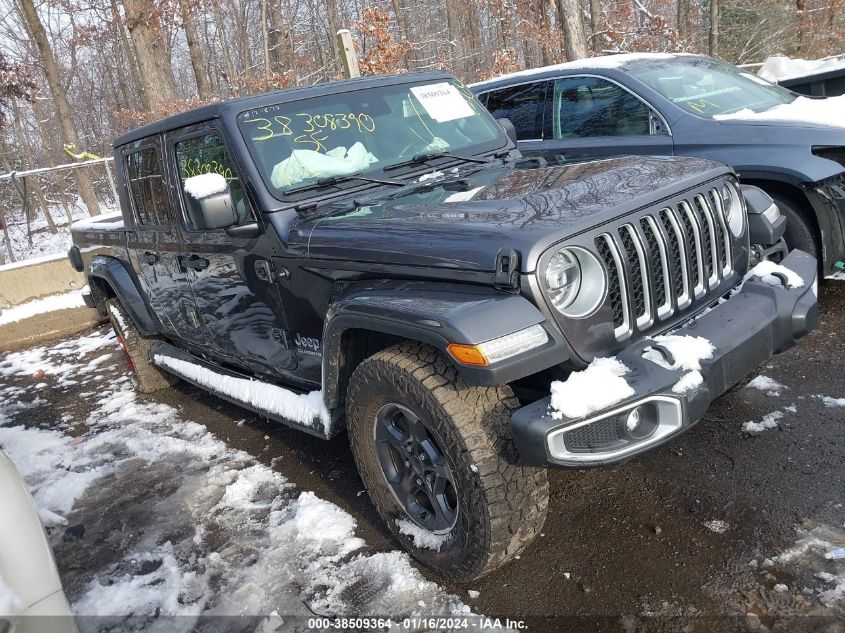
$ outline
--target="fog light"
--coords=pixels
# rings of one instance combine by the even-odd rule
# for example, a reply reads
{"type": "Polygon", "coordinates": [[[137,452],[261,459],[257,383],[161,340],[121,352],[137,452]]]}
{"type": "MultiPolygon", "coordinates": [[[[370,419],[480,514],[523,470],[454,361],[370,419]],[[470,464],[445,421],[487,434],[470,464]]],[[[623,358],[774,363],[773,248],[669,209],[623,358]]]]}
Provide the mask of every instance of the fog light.
{"type": "Polygon", "coordinates": [[[628,415],[626,419],[625,426],[629,432],[633,432],[640,426],[641,416],[639,406],[631,411],[628,415]]]}

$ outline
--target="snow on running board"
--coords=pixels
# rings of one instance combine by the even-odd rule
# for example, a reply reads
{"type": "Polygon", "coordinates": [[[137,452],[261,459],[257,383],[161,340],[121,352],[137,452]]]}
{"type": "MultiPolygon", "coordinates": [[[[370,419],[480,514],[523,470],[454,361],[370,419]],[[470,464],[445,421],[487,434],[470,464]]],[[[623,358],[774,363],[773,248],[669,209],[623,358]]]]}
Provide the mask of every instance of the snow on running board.
{"type": "Polygon", "coordinates": [[[155,354],[153,360],[155,364],[173,371],[181,376],[213,391],[285,419],[307,426],[314,427],[317,419],[322,423],[321,431],[326,432],[330,424],[330,414],[323,402],[322,391],[315,391],[305,394],[298,394],[283,388],[263,382],[249,380],[221,374],[200,365],[161,354],[155,354]]]}

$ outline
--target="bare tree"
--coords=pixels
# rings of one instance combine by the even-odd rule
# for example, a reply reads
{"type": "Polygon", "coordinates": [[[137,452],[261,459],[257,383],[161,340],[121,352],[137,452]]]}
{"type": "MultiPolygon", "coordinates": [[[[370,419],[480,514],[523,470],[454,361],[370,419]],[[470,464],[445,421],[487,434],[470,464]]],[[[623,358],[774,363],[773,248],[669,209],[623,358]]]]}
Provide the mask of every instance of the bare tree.
{"type": "Polygon", "coordinates": [[[588,57],[588,47],[579,0],[557,0],[557,12],[560,25],[564,35],[564,48],[567,60],[581,59],[588,57]]]}
{"type": "MultiPolygon", "coordinates": [[[[81,145],[74,123],[72,113],[65,89],[59,73],[59,68],[42,23],[32,0],[19,0],[20,9],[28,31],[35,44],[55,106],[58,120],[66,143],[80,149],[81,145]]],[[[84,170],[78,170],[77,179],[77,186],[83,202],[91,215],[98,215],[100,211],[98,200],[89,176],[84,170]]]]}
{"type": "Polygon", "coordinates": [[[720,5],[719,0],[710,0],[709,23],[708,46],[708,54],[711,56],[718,56],[719,38],[720,5]]]}
{"type": "Polygon", "coordinates": [[[126,25],[135,47],[140,73],[140,79],[146,99],[148,108],[155,108],[176,100],[178,97],[175,80],[171,65],[171,55],[162,22],[162,14],[160,6],[152,0],[123,0],[126,25]]]}

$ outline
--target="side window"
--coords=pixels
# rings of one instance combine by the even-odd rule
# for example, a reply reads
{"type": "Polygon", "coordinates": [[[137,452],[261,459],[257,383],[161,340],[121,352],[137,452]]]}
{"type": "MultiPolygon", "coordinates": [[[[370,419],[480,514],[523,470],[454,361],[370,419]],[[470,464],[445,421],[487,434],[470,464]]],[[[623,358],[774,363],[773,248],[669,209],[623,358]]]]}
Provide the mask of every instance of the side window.
{"type": "Polygon", "coordinates": [[[495,118],[506,117],[513,123],[519,140],[533,140],[542,138],[544,105],[548,83],[546,81],[508,87],[487,93],[486,107],[495,118]]]}
{"type": "Polygon", "coordinates": [[[554,87],[552,116],[553,120],[553,134],[556,139],[614,136],[646,135],[650,134],[650,113],[647,105],[628,91],[613,83],[597,77],[575,77],[556,80],[554,87]]]}
{"type": "MultiPolygon", "coordinates": [[[[187,196],[184,190],[185,180],[190,177],[207,173],[217,173],[225,177],[239,220],[239,224],[243,224],[253,217],[245,197],[242,185],[237,175],[228,151],[221,136],[218,132],[214,131],[202,135],[189,138],[175,142],[175,151],[180,184],[179,189],[183,196],[187,196]]],[[[189,215],[185,214],[185,220],[189,227],[194,228],[189,215]]]]}
{"type": "Polygon", "coordinates": [[[159,150],[154,146],[147,146],[126,155],[126,170],[128,178],[131,198],[137,222],[142,225],[168,225],[167,200],[167,192],[164,182],[159,150]]]}

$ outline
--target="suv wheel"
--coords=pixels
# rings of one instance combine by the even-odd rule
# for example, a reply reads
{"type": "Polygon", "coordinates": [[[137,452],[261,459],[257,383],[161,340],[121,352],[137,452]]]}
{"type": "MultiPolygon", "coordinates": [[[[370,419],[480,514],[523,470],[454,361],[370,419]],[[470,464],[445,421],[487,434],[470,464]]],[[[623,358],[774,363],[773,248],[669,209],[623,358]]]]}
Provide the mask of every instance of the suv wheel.
{"type": "Polygon", "coordinates": [[[156,339],[143,337],[137,329],[122,304],[117,299],[113,298],[106,301],[106,311],[128,365],[134,376],[138,391],[142,393],[151,393],[169,387],[177,382],[178,378],[159,369],[150,361],[149,356],[151,344],[156,339]]]}
{"type": "Polygon", "coordinates": [[[361,363],[350,378],[347,400],[347,418],[352,451],[369,496],[388,528],[413,556],[453,581],[468,581],[493,571],[521,552],[538,534],[544,522],[548,504],[548,483],[545,469],[521,466],[510,436],[510,416],[519,405],[509,387],[477,387],[467,385],[457,374],[456,368],[431,347],[407,341],[377,353],[361,363]]]}
{"type": "Polygon", "coordinates": [[[794,201],[782,195],[776,194],[770,194],[777,204],[783,214],[787,219],[787,223],[784,238],[790,250],[796,248],[803,250],[817,259],[821,266],[820,249],[815,228],[802,212],[794,201]]]}

